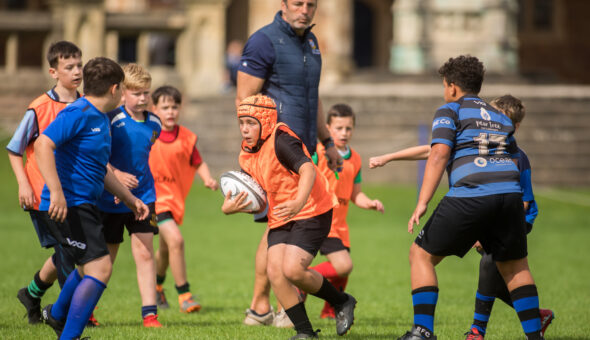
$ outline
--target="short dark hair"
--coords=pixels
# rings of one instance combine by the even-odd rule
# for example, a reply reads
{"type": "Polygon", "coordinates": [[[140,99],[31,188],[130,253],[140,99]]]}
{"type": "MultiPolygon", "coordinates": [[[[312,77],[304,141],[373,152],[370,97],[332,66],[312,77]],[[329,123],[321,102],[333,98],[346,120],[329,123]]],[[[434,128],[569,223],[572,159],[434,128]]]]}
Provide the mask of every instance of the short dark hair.
{"type": "Polygon", "coordinates": [[[490,104],[494,107],[499,110],[511,119],[513,124],[520,123],[524,118],[526,113],[525,108],[521,100],[511,95],[508,94],[492,100],[490,104]]]}
{"type": "Polygon", "coordinates": [[[484,77],[485,70],[482,62],[481,62],[475,57],[468,55],[461,55],[455,58],[451,58],[443,65],[439,68],[438,72],[446,81],[449,84],[453,83],[464,91],[468,93],[478,94],[480,92],[484,77]]]}
{"type": "Polygon", "coordinates": [[[152,100],[154,105],[157,105],[160,100],[164,97],[169,97],[173,99],[176,104],[181,104],[182,98],[182,96],[179,90],[172,86],[166,85],[158,88],[152,93],[152,100]]]}
{"type": "Polygon", "coordinates": [[[115,84],[119,84],[124,80],[125,76],[123,70],[119,64],[112,60],[104,57],[96,57],[87,62],[83,69],[84,94],[94,96],[102,96],[106,94],[111,86],[115,84]]]}
{"type": "Polygon", "coordinates": [[[51,68],[57,68],[59,62],[59,58],[81,57],[82,53],[80,49],[74,44],[68,41],[59,41],[51,44],[48,50],[46,58],[51,68]]]}
{"type": "Polygon", "coordinates": [[[352,109],[349,105],[341,103],[333,105],[328,111],[327,116],[327,124],[331,124],[332,117],[352,117],[353,123],[354,126],[355,122],[355,115],[352,109]]]}

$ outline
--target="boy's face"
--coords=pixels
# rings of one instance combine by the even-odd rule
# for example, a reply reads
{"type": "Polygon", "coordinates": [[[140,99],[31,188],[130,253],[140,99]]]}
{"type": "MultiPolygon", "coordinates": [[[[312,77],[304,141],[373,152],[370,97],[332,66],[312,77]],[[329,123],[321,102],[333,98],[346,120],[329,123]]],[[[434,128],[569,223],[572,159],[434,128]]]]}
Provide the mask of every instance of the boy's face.
{"type": "Polygon", "coordinates": [[[261,127],[258,121],[251,117],[239,117],[239,126],[242,137],[246,144],[250,147],[252,147],[256,145],[260,137],[260,133],[261,127]]]}
{"type": "Polygon", "coordinates": [[[82,62],[81,57],[71,57],[67,58],[59,57],[58,62],[57,68],[50,68],[49,72],[52,77],[58,81],[58,85],[62,86],[67,89],[72,90],[77,89],[80,85],[82,81],[82,74],[83,66],[82,62]]]}
{"type": "Polygon", "coordinates": [[[344,149],[349,143],[353,133],[354,128],[353,117],[332,117],[329,124],[326,125],[328,129],[336,147],[340,149],[344,149]]]}
{"type": "Polygon", "coordinates": [[[123,90],[123,100],[125,104],[125,109],[131,113],[140,114],[148,108],[149,100],[149,95],[150,91],[148,86],[147,88],[129,89],[127,88],[123,90]]]}
{"type": "Polygon", "coordinates": [[[163,96],[159,98],[158,103],[154,107],[154,112],[160,119],[162,123],[162,128],[167,131],[173,130],[175,126],[178,122],[179,117],[180,105],[174,101],[173,97],[167,96],[163,96]]]}

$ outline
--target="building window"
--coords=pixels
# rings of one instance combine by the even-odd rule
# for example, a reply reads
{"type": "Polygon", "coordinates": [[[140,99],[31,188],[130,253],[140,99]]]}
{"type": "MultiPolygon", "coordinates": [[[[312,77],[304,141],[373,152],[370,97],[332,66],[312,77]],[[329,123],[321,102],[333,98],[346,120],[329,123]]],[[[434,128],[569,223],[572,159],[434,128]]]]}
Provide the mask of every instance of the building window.
{"type": "Polygon", "coordinates": [[[542,31],[551,31],[553,28],[553,15],[554,11],[553,0],[535,0],[534,4],[533,13],[533,26],[535,30],[542,31]]]}
{"type": "Polygon", "coordinates": [[[176,38],[174,35],[163,33],[154,33],[150,34],[149,41],[149,45],[150,65],[162,65],[175,66],[175,52],[176,38]]]}
{"type": "Polygon", "coordinates": [[[122,63],[133,63],[137,61],[137,44],[138,36],[120,36],[119,40],[118,51],[118,61],[122,63]]]}

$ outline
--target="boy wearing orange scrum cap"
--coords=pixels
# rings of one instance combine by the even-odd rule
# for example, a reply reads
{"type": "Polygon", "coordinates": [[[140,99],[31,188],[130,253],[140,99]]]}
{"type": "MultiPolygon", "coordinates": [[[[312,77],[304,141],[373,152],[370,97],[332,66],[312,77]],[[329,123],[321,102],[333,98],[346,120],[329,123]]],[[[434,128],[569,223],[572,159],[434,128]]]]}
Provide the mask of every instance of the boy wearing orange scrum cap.
{"type": "MultiPolygon", "coordinates": [[[[304,305],[293,286],[327,301],[335,307],[337,333],[342,336],[349,330],[354,321],[355,298],[348,294],[339,291],[326,279],[317,272],[308,268],[329,233],[332,219],[332,209],[335,205],[335,196],[329,192],[327,180],[319,172],[311,160],[309,154],[299,138],[283,123],[277,123],[276,105],[269,97],[261,95],[249,96],[241,102],[237,111],[240,131],[243,138],[239,162],[242,169],[256,180],[267,193],[268,207],[268,245],[267,272],[274,292],[298,332],[292,339],[317,338],[308,317],[304,305]]],[[[222,207],[224,213],[246,212],[245,208],[248,204],[245,193],[241,193],[232,199],[228,192],[222,207]]]]}
{"type": "MultiPolygon", "coordinates": [[[[355,122],[355,116],[351,107],[345,104],[336,104],[330,108],[327,114],[327,126],[336,148],[344,160],[341,171],[337,173],[329,169],[323,146],[318,146],[318,167],[327,179],[331,189],[337,196],[339,204],[334,210],[331,229],[330,233],[320,248],[320,253],[326,256],[328,260],[312,267],[330,281],[339,291],[344,291],[348,281],[348,276],[354,267],[350,255],[349,229],[346,219],[350,200],[360,208],[384,212],[384,207],[381,201],[371,199],[361,191],[361,156],[348,145],[353,133],[355,122]]],[[[334,308],[326,302],[320,316],[322,318],[335,318],[334,308]]]]}

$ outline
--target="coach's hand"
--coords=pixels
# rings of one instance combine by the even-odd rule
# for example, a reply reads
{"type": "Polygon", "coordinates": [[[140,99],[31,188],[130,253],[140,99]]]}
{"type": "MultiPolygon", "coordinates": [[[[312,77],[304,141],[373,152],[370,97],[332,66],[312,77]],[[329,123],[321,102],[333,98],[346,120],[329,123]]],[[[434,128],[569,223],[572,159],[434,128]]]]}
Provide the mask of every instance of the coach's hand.
{"type": "Polygon", "coordinates": [[[427,209],[427,204],[424,204],[419,202],[416,207],[414,212],[411,217],[408,223],[408,231],[409,233],[413,233],[414,224],[419,225],[419,219],[426,213],[427,209]]]}
{"type": "Polygon", "coordinates": [[[334,145],[332,145],[327,148],[325,153],[328,160],[328,167],[333,171],[341,172],[342,170],[343,160],[339,153],[334,145]]]}
{"type": "Polygon", "coordinates": [[[64,221],[67,215],[67,203],[63,192],[50,192],[50,203],[48,211],[48,214],[51,219],[61,223],[64,221]]]}

